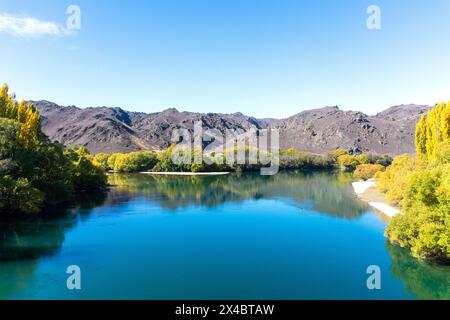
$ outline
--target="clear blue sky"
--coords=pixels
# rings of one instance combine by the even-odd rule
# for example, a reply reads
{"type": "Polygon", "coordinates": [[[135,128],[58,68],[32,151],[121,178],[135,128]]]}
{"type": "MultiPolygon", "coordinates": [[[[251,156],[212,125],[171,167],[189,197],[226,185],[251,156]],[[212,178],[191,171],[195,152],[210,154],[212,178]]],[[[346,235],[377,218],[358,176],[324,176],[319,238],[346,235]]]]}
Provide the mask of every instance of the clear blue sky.
{"type": "Polygon", "coordinates": [[[93,106],[118,106],[132,111],[155,112],[170,107],[191,111],[232,113],[237,111],[260,117],[285,117],[307,109],[328,105],[374,113],[396,104],[409,103],[432,103],[450,99],[450,0],[415,1],[411,0],[312,0],[308,1],[256,0],[122,0],[53,0],[0,0],[0,49],[0,82],[7,82],[20,98],[50,100],[62,105],[93,106]],[[81,8],[81,30],[71,34],[34,30],[27,34],[13,33],[11,25],[26,18],[33,18],[40,23],[46,22],[64,28],[67,18],[66,9],[72,3],[81,8]],[[381,8],[382,29],[378,31],[366,29],[367,7],[374,3],[381,8]]]}

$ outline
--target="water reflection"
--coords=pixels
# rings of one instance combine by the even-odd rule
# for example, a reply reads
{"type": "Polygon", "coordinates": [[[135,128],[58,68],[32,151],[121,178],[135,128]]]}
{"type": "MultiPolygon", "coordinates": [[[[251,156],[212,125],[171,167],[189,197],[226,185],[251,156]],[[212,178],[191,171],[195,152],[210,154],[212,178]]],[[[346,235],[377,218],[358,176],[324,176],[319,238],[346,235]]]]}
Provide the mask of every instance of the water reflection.
{"type": "MultiPolygon", "coordinates": [[[[243,202],[250,199],[278,199],[300,208],[307,207],[320,213],[357,223],[360,216],[368,210],[365,204],[355,200],[350,184],[352,177],[348,174],[336,172],[323,173],[282,172],[275,176],[265,177],[255,174],[248,174],[212,177],[172,177],[137,175],[110,175],[110,183],[117,185],[106,195],[86,195],[78,198],[76,206],[55,208],[47,210],[45,216],[11,223],[0,222],[0,298],[9,297],[29,286],[35,277],[41,258],[56,256],[60,251],[65,241],[65,237],[68,231],[77,227],[80,221],[89,220],[94,208],[102,208],[97,213],[102,214],[107,213],[116,214],[123,211],[123,207],[139,198],[169,210],[197,207],[215,208],[229,202],[243,202]]],[[[386,249],[392,259],[390,273],[402,282],[405,291],[420,299],[450,299],[450,269],[421,263],[411,257],[408,251],[386,244],[386,249]]]]}
{"type": "Polygon", "coordinates": [[[90,210],[103,204],[106,198],[106,193],[95,193],[76,196],[75,205],[49,208],[45,211],[44,215],[39,217],[30,217],[15,222],[2,220],[0,222],[0,297],[7,296],[9,292],[14,292],[19,288],[25,286],[35,271],[39,260],[44,257],[55,255],[60,249],[65,239],[66,232],[75,227],[79,220],[87,217],[90,210]]]}
{"type": "Polygon", "coordinates": [[[91,209],[103,205],[106,199],[107,195],[103,193],[78,195],[75,201],[75,205],[49,208],[45,211],[44,215],[39,217],[29,217],[25,219],[13,222],[9,221],[0,221],[0,261],[35,259],[42,256],[51,255],[57,252],[64,241],[64,237],[66,232],[75,226],[79,219],[87,218],[91,209]]]}
{"type": "Polygon", "coordinates": [[[344,173],[311,173],[289,172],[270,177],[266,177],[255,174],[248,174],[212,177],[173,177],[138,175],[110,175],[110,183],[116,185],[108,194],[85,194],[78,197],[75,206],[69,206],[47,209],[44,216],[11,222],[0,221],[0,262],[23,260],[32,260],[57,253],[64,241],[66,232],[75,227],[79,220],[88,219],[92,208],[103,206],[107,207],[126,202],[136,197],[143,197],[150,201],[155,201],[161,206],[168,209],[174,209],[190,206],[203,206],[211,208],[219,206],[226,202],[237,202],[249,199],[276,198],[287,198],[298,206],[310,205],[309,209],[344,218],[354,218],[359,216],[368,209],[362,202],[355,201],[349,184],[351,176],[344,173]]]}
{"type": "Polygon", "coordinates": [[[444,300],[450,299],[450,266],[443,266],[433,265],[417,261],[416,259],[412,257],[406,249],[386,243],[386,247],[392,259],[391,273],[403,282],[404,289],[407,293],[412,294],[418,299],[431,300],[437,299],[444,300]]]}
{"type": "Polygon", "coordinates": [[[272,199],[283,198],[288,199],[298,206],[310,205],[309,209],[323,213],[343,218],[355,218],[367,211],[367,207],[363,202],[355,201],[350,182],[352,178],[350,174],[339,172],[313,172],[307,173],[290,171],[292,172],[282,172],[274,176],[263,176],[253,173],[239,175],[195,177],[176,177],[133,175],[110,175],[110,183],[116,185],[115,189],[110,195],[108,201],[112,204],[115,200],[119,202],[128,196],[130,198],[138,196],[147,198],[152,201],[157,201],[163,208],[176,209],[191,206],[201,206],[211,208],[217,207],[226,202],[237,202],[252,199],[272,199]]]}

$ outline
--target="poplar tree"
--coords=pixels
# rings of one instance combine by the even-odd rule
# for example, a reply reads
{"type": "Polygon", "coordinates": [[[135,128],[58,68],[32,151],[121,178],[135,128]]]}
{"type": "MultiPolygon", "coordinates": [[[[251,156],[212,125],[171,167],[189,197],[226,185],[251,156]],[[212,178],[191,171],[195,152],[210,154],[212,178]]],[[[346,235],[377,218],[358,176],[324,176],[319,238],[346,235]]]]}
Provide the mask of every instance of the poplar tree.
{"type": "Polygon", "coordinates": [[[416,127],[415,138],[416,150],[419,157],[424,160],[431,161],[435,160],[441,144],[450,139],[450,102],[446,103],[440,103],[432,110],[428,114],[423,116],[416,127]]]}
{"type": "Polygon", "coordinates": [[[17,103],[13,94],[9,94],[9,89],[7,84],[3,84],[0,90],[0,117],[18,121],[21,126],[18,134],[20,143],[24,148],[28,150],[34,147],[38,141],[40,129],[40,118],[39,111],[35,108],[33,104],[28,104],[23,100],[19,103],[17,103]]]}

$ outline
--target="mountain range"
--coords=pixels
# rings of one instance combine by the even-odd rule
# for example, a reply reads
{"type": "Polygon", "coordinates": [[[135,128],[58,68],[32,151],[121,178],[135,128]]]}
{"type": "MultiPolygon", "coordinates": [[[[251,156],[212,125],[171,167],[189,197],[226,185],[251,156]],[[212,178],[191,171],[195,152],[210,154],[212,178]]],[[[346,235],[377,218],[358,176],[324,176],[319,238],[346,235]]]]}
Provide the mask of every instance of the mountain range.
{"type": "Polygon", "coordinates": [[[48,101],[30,101],[41,111],[43,131],[54,141],[58,141],[68,146],[76,145],[85,146],[94,154],[99,153],[128,152],[140,150],[159,150],[169,147],[173,129],[185,128],[192,131],[195,123],[200,120],[204,128],[215,128],[224,133],[230,129],[242,134],[252,129],[276,128],[280,130],[280,149],[292,148],[318,153],[326,153],[338,148],[362,152],[372,152],[383,154],[395,155],[414,152],[414,135],[415,125],[431,107],[411,104],[395,106],[373,116],[354,111],[344,111],[335,106],[305,111],[284,119],[259,119],[239,113],[230,114],[181,112],[173,108],[153,113],[130,112],[119,108],[100,107],[90,108],[64,107],[48,101]]]}

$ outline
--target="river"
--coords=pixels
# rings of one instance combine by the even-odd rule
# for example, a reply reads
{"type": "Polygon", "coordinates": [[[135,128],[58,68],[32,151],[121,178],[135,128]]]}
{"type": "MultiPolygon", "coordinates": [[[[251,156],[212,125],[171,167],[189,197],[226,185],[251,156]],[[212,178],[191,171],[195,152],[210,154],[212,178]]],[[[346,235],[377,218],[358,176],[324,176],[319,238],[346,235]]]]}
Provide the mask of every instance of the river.
{"type": "Polygon", "coordinates": [[[49,210],[44,217],[0,224],[0,299],[450,299],[450,268],[426,264],[413,259],[406,250],[389,245],[383,235],[387,220],[354,197],[351,186],[352,175],[338,172],[304,173],[290,170],[270,177],[251,173],[238,175],[194,177],[171,177],[139,175],[110,175],[110,183],[115,185],[107,194],[83,196],[74,206],[49,210]],[[80,266],[81,290],[68,290],[66,268],[72,265],[80,266]],[[367,268],[374,265],[380,268],[381,290],[369,290],[367,286],[367,268]]]}

